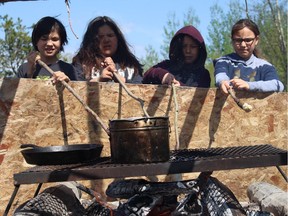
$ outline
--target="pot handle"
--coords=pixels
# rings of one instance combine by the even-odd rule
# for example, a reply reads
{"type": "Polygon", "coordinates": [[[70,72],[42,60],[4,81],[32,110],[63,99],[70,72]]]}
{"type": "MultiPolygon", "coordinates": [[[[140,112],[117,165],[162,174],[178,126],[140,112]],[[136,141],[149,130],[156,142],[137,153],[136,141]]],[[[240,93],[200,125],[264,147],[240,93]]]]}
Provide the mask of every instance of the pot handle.
{"type": "Polygon", "coordinates": [[[31,148],[35,149],[40,148],[42,148],[34,144],[21,144],[20,147],[22,149],[31,148]]]}

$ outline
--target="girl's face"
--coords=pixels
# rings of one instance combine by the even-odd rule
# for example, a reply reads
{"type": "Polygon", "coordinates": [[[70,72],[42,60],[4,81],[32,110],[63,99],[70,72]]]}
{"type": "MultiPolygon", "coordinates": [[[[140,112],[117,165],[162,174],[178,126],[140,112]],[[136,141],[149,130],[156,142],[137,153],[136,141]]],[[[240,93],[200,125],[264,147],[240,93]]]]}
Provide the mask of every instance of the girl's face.
{"type": "Polygon", "coordinates": [[[260,37],[256,36],[255,35],[249,28],[245,27],[244,28],[240,30],[233,35],[232,40],[233,47],[236,53],[245,60],[249,59],[253,53],[254,50],[256,45],[258,44],[259,38],[260,37]]]}
{"type": "Polygon", "coordinates": [[[109,25],[105,25],[101,27],[100,27],[98,32],[99,46],[101,53],[106,57],[111,57],[116,53],[118,45],[118,40],[116,35],[109,25]]]}
{"type": "Polygon", "coordinates": [[[61,40],[59,35],[57,31],[53,31],[48,35],[44,35],[39,39],[37,43],[37,47],[40,53],[41,58],[48,59],[50,59],[57,58],[57,54],[60,52],[61,44],[61,40]]]}
{"type": "Polygon", "coordinates": [[[197,60],[199,51],[199,45],[189,36],[185,35],[183,39],[183,45],[182,50],[183,48],[184,61],[186,64],[190,64],[195,62],[197,60]]]}

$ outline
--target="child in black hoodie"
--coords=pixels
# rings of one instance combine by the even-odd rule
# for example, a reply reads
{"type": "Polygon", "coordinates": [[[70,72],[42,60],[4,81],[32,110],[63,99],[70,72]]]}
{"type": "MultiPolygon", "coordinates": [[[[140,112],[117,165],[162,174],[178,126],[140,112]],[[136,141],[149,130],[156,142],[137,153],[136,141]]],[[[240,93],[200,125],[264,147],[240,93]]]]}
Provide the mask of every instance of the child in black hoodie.
{"type": "Polygon", "coordinates": [[[176,32],[170,43],[169,56],[169,60],[165,60],[155,65],[145,72],[143,79],[143,84],[166,84],[171,85],[172,83],[176,86],[205,87],[209,89],[211,80],[209,72],[205,67],[205,62],[207,58],[206,46],[203,38],[199,31],[195,27],[191,26],[185,26],[176,32]]]}

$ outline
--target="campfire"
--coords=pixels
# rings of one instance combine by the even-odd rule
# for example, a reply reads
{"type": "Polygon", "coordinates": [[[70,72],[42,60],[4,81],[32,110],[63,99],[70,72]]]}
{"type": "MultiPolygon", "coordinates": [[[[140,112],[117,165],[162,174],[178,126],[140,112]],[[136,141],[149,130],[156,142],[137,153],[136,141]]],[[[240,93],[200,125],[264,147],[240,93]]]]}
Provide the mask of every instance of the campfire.
{"type": "Polygon", "coordinates": [[[107,196],[113,198],[117,198],[119,202],[117,206],[110,204],[99,197],[98,193],[88,188],[77,182],[73,182],[75,186],[74,190],[62,184],[45,189],[43,192],[19,206],[14,213],[14,216],[30,215],[77,216],[109,216],[113,215],[118,216],[125,216],[129,215],[138,216],[170,216],[190,215],[233,216],[248,215],[263,216],[274,215],[272,213],[256,210],[250,210],[242,206],[229,188],[222,183],[216,178],[211,176],[212,172],[201,172],[197,179],[171,182],[151,182],[144,179],[126,179],[116,180],[109,185],[106,191],[107,196]],[[75,188],[79,190],[87,193],[91,196],[91,200],[84,202],[80,200],[75,188]]]}

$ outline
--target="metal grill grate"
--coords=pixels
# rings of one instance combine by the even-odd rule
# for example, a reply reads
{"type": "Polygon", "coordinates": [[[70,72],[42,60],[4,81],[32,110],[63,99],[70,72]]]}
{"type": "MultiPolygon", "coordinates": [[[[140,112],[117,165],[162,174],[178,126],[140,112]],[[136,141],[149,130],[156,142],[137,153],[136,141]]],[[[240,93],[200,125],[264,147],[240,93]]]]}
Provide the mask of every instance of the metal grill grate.
{"type": "Polygon", "coordinates": [[[287,165],[287,151],[273,147],[272,145],[264,144],[266,145],[244,146],[221,148],[199,149],[188,149],[173,151],[171,151],[169,161],[165,162],[155,163],[129,164],[118,164],[112,163],[109,157],[100,158],[100,159],[83,164],[60,165],[46,166],[37,166],[20,173],[14,174],[15,184],[26,184],[52,182],[66,181],[85,180],[112,178],[118,178],[138,176],[145,176],[167,174],[185,173],[192,172],[209,172],[219,170],[239,169],[274,166],[287,165]]]}
{"type": "Polygon", "coordinates": [[[275,154],[283,153],[287,153],[287,151],[273,147],[272,145],[267,144],[265,145],[247,146],[243,146],[220,148],[196,149],[186,149],[174,151],[171,152],[170,160],[171,162],[180,161],[186,161],[198,159],[209,159],[213,158],[216,159],[216,158],[220,159],[232,157],[236,158],[237,157],[259,156],[275,154]]]}

